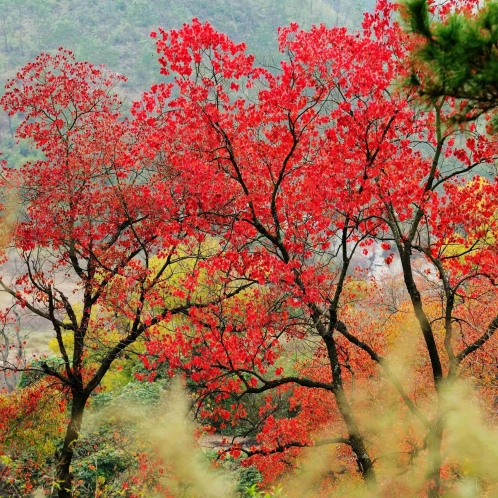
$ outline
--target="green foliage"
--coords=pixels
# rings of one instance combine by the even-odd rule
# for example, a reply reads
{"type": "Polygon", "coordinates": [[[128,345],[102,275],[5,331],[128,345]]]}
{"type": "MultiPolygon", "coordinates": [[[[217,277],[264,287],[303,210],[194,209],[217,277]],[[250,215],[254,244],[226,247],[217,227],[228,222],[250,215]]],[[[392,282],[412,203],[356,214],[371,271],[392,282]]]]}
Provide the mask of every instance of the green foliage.
{"type": "Polygon", "coordinates": [[[281,485],[275,486],[277,487],[272,487],[270,491],[259,491],[257,488],[257,484],[255,484],[246,490],[246,496],[252,498],[268,498],[279,497],[284,498],[283,492],[281,485]]]}
{"type": "Polygon", "coordinates": [[[430,22],[427,1],[425,0],[408,0],[404,3],[409,14],[408,23],[412,32],[420,34],[426,38],[430,39],[432,35],[430,28],[430,22]]]}
{"type": "Polygon", "coordinates": [[[141,382],[133,380],[123,387],[99,393],[93,397],[93,403],[83,426],[81,438],[76,448],[73,465],[76,482],[80,481],[79,488],[80,496],[94,496],[97,489],[101,490],[106,489],[104,496],[110,496],[111,490],[117,490],[122,488],[122,483],[136,472],[138,464],[136,456],[148,443],[144,441],[139,428],[133,416],[134,411],[153,413],[166,390],[166,385],[164,381],[152,382],[141,382]]]}
{"type": "Polygon", "coordinates": [[[75,466],[75,476],[77,481],[84,481],[79,485],[86,490],[94,491],[98,484],[111,483],[123,472],[128,469],[132,463],[130,456],[125,453],[124,450],[117,450],[108,445],[104,445],[96,451],[84,458],[79,459],[75,466]]]}
{"type": "Polygon", "coordinates": [[[32,371],[25,371],[21,373],[18,383],[17,387],[22,389],[38,381],[46,375],[42,370],[42,364],[45,364],[52,369],[57,370],[62,366],[60,358],[53,357],[51,358],[41,359],[37,359],[32,361],[29,366],[31,368],[36,370],[32,371]]]}
{"type": "Polygon", "coordinates": [[[424,72],[422,82],[415,72],[410,82],[419,87],[420,93],[431,100],[444,96],[449,96],[469,100],[468,105],[461,114],[461,119],[465,119],[468,112],[475,111],[479,113],[498,107],[498,55],[496,48],[498,41],[498,3],[490,2],[473,17],[468,14],[451,14],[442,22],[431,22],[427,0],[409,0],[404,3],[407,11],[407,27],[414,33],[423,37],[425,41],[414,54],[415,70],[424,72]],[[420,69],[417,65],[417,61],[426,64],[420,69]]]}
{"type": "Polygon", "coordinates": [[[164,391],[163,383],[155,382],[157,383],[143,382],[131,382],[124,388],[119,397],[119,402],[127,402],[143,406],[154,405],[159,402],[161,395],[164,391]]]}
{"type": "Polygon", "coordinates": [[[96,394],[93,399],[93,403],[96,408],[107,407],[112,404],[116,406],[122,405],[129,406],[156,406],[165,390],[166,386],[165,381],[152,382],[146,382],[132,381],[120,390],[109,392],[106,391],[96,394]]]}
{"type": "Polygon", "coordinates": [[[236,490],[239,493],[243,496],[251,496],[248,491],[252,489],[255,491],[257,486],[262,480],[262,476],[260,472],[256,467],[251,466],[249,467],[241,467],[238,472],[238,478],[236,490]]]}

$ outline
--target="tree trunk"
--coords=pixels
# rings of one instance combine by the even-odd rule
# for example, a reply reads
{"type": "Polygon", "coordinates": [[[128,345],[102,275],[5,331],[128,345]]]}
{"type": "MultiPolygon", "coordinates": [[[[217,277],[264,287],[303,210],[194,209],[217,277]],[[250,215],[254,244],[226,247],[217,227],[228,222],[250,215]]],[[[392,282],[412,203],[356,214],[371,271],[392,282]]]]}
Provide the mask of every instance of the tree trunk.
{"type": "Polygon", "coordinates": [[[441,449],[444,425],[443,420],[440,414],[438,414],[431,429],[428,434],[427,440],[428,456],[428,467],[427,480],[429,484],[428,491],[428,498],[437,498],[441,496],[441,490],[440,471],[442,463],[442,454],[441,449]]]}
{"type": "Polygon", "coordinates": [[[72,401],[70,422],[67,427],[63,445],[61,451],[56,453],[56,479],[59,487],[58,492],[58,498],[71,498],[73,495],[72,491],[73,475],[70,469],[74,452],[74,448],[79,437],[85,406],[88,396],[79,391],[72,390],[72,401]]]}
{"type": "Polygon", "coordinates": [[[369,455],[363,438],[359,429],[350,404],[347,398],[343,388],[341,368],[337,354],[337,350],[335,341],[332,335],[325,335],[323,338],[327,348],[328,357],[331,365],[333,381],[334,393],[338,408],[342,416],[347,428],[350,443],[352,450],[355,454],[359,470],[366,484],[367,488],[371,491],[377,491],[377,482],[372,460],[369,455]]]}

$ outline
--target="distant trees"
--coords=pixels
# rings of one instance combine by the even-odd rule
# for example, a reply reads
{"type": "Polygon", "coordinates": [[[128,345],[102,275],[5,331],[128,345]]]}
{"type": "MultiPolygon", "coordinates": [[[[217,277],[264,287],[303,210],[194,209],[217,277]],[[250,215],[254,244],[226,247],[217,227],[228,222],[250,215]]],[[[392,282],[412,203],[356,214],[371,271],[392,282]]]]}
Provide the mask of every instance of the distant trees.
{"type": "MultiPolygon", "coordinates": [[[[156,54],[148,39],[149,32],[159,25],[169,29],[178,28],[195,17],[209,20],[216,28],[225,32],[239,41],[243,40],[251,46],[251,51],[270,65],[278,65],[278,52],[273,35],[277,26],[295,22],[303,24],[324,22],[331,25],[338,18],[340,23],[359,27],[363,7],[362,2],[339,4],[330,0],[314,0],[312,10],[309,3],[293,0],[275,8],[272,0],[219,0],[207,2],[181,2],[150,0],[117,1],[111,0],[83,3],[72,0],[51,1],[25,0],[0,0],[0,72],[6,79],[14,76],[21,66],[33,59],[42,51],[52,53],[62,46],[73,51],[79,60],[87,60],[95,64],[104,63],[110,69],[128,77],[126,88],[118,90],[122,96],[125,91],[129,100],[138,98],[141,91],[156,80],[156,54]]],[[[14,147],[13,133],[19,121],[9,119],[5,116],[0,122],[0,147],[11,162],[21,163],[33,154],[26,145],[14,147]]]]}
{"type": "Polygon", "coordinates": [[[312,4],[293,0],[278,8],[270,0],[254,0],[242,2],[238,0],[216,0],[208,3],[163,1],[153,0],[113,1],[107,0],[91,3],[82,4],[73,0],[49,1],[27,0],[20,2],[13,0],[1,0],[0,5],[0,66],[2,73],[12,77],[21,65],[33,58],[41,51],[55,51],[60,45],[72,50],[80,60],[88,60],[96,64],[105,63],[110,69],[128,75],[133,92],[139,92],[141,88],[155,80],[156,61],[152,46],[147,41],[148,33],[158,25],[168,28],[178,28],[195,17],[209,19],[215,27],[240,40],[244,39],[259,56],[264,56],[270,49],[273,55],[278,56],[272,35],[277,26],[295,22],[306,24],[324,22],[331,24],[338,18],[341,24],[360,25],[362,9],[373,5],[363,6],[362,2],[338,3],[331,0],[314,0],[312,4]]]}

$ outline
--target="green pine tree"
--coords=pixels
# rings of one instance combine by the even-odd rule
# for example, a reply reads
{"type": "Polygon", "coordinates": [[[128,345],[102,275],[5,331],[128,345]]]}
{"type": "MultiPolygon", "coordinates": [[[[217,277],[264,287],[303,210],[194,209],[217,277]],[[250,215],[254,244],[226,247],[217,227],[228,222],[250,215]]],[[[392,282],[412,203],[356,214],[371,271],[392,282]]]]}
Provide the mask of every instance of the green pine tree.
{"type": "Polygon", "coordinates": [[[425,40],[413,55],[413,72],[409,84],[417,86],[420,94],[431,101],[445,96],[454,97],[468,102],[459,118],[463,120],[470,119],[498,107],[498,2],[489,2],[474,15],[458,13],[449,15],[444,22],[432,20],[428,7],[427,0],[406,0],[404,4],[407,15],[405,20],[408,29],[425,40]]]}

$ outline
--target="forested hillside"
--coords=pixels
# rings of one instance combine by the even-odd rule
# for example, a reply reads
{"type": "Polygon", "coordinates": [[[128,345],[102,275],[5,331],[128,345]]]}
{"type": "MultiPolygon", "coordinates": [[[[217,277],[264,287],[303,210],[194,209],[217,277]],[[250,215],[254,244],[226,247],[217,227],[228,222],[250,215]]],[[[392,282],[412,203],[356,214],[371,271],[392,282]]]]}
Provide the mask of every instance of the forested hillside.
{"type": "MultiPolygon", "coordinates": [[[[148,34],[158,27],[169,29],[179,28],[196,17],[202,21],[208,21],[217,29],[224,32],[237,42],[244,41],[261,62],[274,65],[279,57],[276,40],[276,28],[295,22],[307,29],[311,24],[344,25],[354,28],[360,26],[362,13],[373,6],[373,0],[288,0],[284,2],[272,0],[185,0],[180,2],[172,0],[0,0],[0,73],[1,77],[0,96],[3,92],[3,84],[27,62],[34,59],[40,52],[53,52],[62,46],[74,52],[77,59],[105,65],[111,70],[127,76],[128,82],[120,93],[125,93],[129,101],[138,98],[140,93],[160,77],[155,48],[148,34]]],[[[0,148],[9,162],[19,164],[33,153],[25,145],[15,145],[13,133],[17,124],[2,113],[0,117],[0,148]]]]}
{"type": "Polygon", "coordinates": [[[267,58],[276,55],[276,28],[296,21],[303,28],[322,22],[328,25],[337,24],[359,27],[362,13],[373,4],[372,0],[290,0],[283,2],[272,0],[186,0],[181,2],[170,0],[91,0],[83,2],[75,0],[1,0],[0,5],[0,71],[4,80],[12,75],[26,62],[42,51],[53,51],[62,46],[73,51],[78,59],[84,59],[97,64],[103,63],[113,70],[127,75],[132,87],[147,85],[156,78],[157,70],[155,48],[148,36],[151,30],[160,26],[166,29],[177,28],[196,17],[202,21],[207,20],[217,29],[224,32],[236,41],[244,41],[252,52],[260,58],[267,58]]]}

